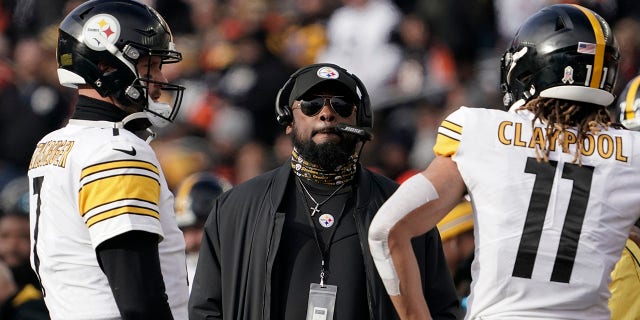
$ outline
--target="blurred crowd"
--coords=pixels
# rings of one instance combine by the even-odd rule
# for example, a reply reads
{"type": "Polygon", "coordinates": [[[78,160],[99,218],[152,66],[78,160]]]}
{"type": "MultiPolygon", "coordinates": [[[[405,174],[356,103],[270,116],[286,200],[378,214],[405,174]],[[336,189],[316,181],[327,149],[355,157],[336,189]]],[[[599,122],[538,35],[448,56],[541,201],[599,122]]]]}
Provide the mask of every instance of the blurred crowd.
{"type": "MultiPolygon", "coordinates": [[[[190,173],[205,170],[217,173],[236,184],[272,168],[290,155],[290,142],[274,119],[274,101],[278,90],[296,68],[315,62],[333,62],[343,66],[360,77],[368,89],[375,112],[374,139],[364,150],[363,163],[398,181],[427,165],[433,156],[431,150],[439,121],[453,109],[462,106],[500,108],[502,99],[499,92],[499,61],[504,50],[523,18],[552,2],[575,2],[593,9],[610,22],[621,47],[622,59],[617,92],[639,71],[640,61],[640,3],[632,0],[609,1],[487,0],[420,1],[407,0],[145,0],[168,20],[184,58],[182,63],[165,66],[167,77],[187,87],[177,123],[161,131],[153,143],[172,189],[190,173]]],[[[24,175],[36,141],[46,133],[63,125],[70,114],[74,95],[57,83],[55,54],[58,21],[82,0],[2,1],[0,10],[0,147],[0,188],[13,179],[24,175]]]]}
{"type": "MultiPolygon", "coordinates": [[[[523,19],[549,3],[578,3],[596,11],[610,23],[620,46],[622,58],[616,93],[640,71],[640,2],[633,0],[546,1],[542,0],[460,0],[438,1],[396,0],[145,0],[164,16],[172,27],[177,48],[183,53],[183,62],[165,66],[165,76],[187,87],[177,122],[159,132],[152,144],[158,155],[170,187],[175,191],[184,178],[195,172],[207,171],[215,173],[235,185],[273,168],[291,155],[291,143],[275,120],[274,105],[277,92],[296,68],[316,62],[332,62],[341,65],[362,79],[371,96],[375,117],[372,141],[364,149],[362,163],[400,182],[429,164],[440,119],[459,106],[501,108],[499,69],[500,58],[523,19]]],[[[9,194],[24,183],[32,151],[37,141],[45,134],[64,125],[72,112],[74,93],[58,84],[56,69],[57,23],[81,0],[10,0],[0,2],[0,151],[0,189],[9,194]]],[[[20,195],[12,194],[2,206],[5,216],[20,207],[20,195]]]]}

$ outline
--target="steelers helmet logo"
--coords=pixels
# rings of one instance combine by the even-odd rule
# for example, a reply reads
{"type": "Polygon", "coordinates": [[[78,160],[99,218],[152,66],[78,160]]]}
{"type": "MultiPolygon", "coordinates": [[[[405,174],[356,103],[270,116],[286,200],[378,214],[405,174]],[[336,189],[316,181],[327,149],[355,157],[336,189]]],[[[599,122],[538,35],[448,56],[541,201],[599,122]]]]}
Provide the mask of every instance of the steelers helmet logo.
{"type": "Polygon", "coordinates": [[[91,17],[85,24],[83,28],[83,40],[85,44],[93,50],[100,51],[107,50],[107,43],[114,44],[120,38],[120,25],[117,19],[110,15],[106,14],[98,14],[98,15],[91,17]]]}
{"type": "Polygon", "coordinates": [[[318,68],[317,75],[318,77],[326,79],[338,79],[339,75],[338,71],[331,67],[326,67],[326,66],[319,69],[318,68]]]}

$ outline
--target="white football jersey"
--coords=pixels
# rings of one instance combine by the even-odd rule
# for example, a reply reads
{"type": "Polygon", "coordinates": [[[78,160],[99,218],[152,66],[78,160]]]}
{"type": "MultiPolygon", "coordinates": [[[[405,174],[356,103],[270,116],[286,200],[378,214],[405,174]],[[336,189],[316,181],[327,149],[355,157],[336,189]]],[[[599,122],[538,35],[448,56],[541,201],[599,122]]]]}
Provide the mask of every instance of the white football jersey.
{"type": "Polygon", "coordinates": [[[475,259],[472,265],[472,282],[466,319],[609,319],[608,306],[610,274],[624,247],[630,228],[640,215],[640,132],[612,129],[587,137],[582,153],[582,165],[573,162],[577,136],[574,130],[562,141],[555,139],[548,163],[536,161],[536,149],[546,128],[537,122],[532,130],[532,115],[529,111],[507,112],[497,110],[462,107],[447,117],[440,126],[434,152],[439,155],[450,156],[456,163],[470,195],[474,207],[475,259]]]}
{"type": "Polygon", "coordinates": [[[168,187],[156,156],[148,143],[126,130],[118,128],[119,124],[103,121],[70,120],[67,126],[47,135],[38,143],[29,167],[31,240],[32,246],[31,263],[42,283],[46,304],[53,319],[119,319],[120,315],[106,277],[98,264],[95,249],[104,241],[129,231],[138,230],[158,234],[161,238],[159,253],[162,271],[169,303],[175,319],[187,319],[188,286],[187,282],[184,238],[176,223],[173,208],[173,196],[168,187]]]}

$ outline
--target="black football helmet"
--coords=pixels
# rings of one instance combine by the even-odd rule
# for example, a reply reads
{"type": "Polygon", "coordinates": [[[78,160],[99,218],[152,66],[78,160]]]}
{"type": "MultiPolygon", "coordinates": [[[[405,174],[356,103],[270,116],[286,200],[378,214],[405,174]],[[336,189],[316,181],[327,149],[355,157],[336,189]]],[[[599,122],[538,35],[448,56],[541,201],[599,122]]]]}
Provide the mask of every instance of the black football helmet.
{"type": "Polygon", "coordinates": [[[227,180],[209,172],[196,172],[186,177],[181,183],[176,193],[175,204],[175,211],[177,223],[180,228],[184,228],[204,224],[213,206],[215,199],[221,194],[231,188],[231,184],[227,180]]]}
{"type": "Polygon", "coordinates": [[[623,91],[618,98],[617,103],[620,123],[630,130],[640,131],[640,75],[634,78],[628,83],[623,91]]]}
{"type": "Polygon", "coordinates": [[[619,49],[611,29],[605,20],[592,11],[579,5],[565,4],[547,6],[527,19],[518,30],[510,47],[505,53],[501,61],[501,90],[504,95],[503,102],[507,109],[516,101],[522,100],[526,102],[537,96],[585,102],[605,106],[609,105],[616,99],[612,93],[618,73],[619,49]]]}
{"type": "Polygon", "coordinates": [[[159,56],[164,64],[180,62],[183,56],[175,48],[171,31],[164,19],[152,8],[142,3],[132,0],[92,0],[79,5],[66,16],[60,24],[57,53],[59,81],[62,85],[75,88],[81,84],[89,84],[103,97],[111,97],[125,106],[135,106],[146,113],[152,124],[162,126],[174,120],[178,112],[182,98],[184,87],[170,83],[153,80],[148,77],[149,72],[140,75],[136,67],[141,58],[147,56],[159,56]],[[148,96],[148,87],[150,83],[159,84],[163,91],[169,91],[173,101],[172,105],[152,101],[148,96]],[[105,63],[108,68],[98,66],[105,63]]]}

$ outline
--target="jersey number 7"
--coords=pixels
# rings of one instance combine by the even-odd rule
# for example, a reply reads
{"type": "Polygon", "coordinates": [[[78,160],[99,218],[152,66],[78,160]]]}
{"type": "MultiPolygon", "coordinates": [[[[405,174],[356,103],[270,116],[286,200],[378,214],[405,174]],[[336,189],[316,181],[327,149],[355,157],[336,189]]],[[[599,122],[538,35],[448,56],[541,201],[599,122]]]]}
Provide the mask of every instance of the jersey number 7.
{"type": "MultiPolygon", "coordinates": [[[[35,269],[35,272],[39,281],[41,282],[40,279],[39,269],[40,263],[39,257],[37,253],[36,248],[38,240],[38,233],[39,221],[41,210],[41,192],[42,184],[44,180],[44,176],[34,177],[32,182],[33,188],[33,194],[38,196],[37,200],[37,204],[35,209],[36,213],[36,218],[33,239],[34,239],[33,248],[33,253],[35,269]]],[[[43,298],[46,294],[45,290],[41,283],[43,298]]]]}
{"type": "MultiPolygon", "coordinates": [[[[534,158],[528,157],[524,172],[536,175],[528,210],[513,270],[512,277],[531,278],[539,244],[541,239],[546,212],[548,208],[550,195],[554,180],[554,176],[557,169],[557,161],[539,162],[534,158]]],[[[550,281],[569,283],[577,251],[578,243],[588,203],[594,167],[569,163],[565,163],[562,168],[562,178],[573,180],[573,186],[567,211],[565,217],[556,256],[550,281]]]]}

